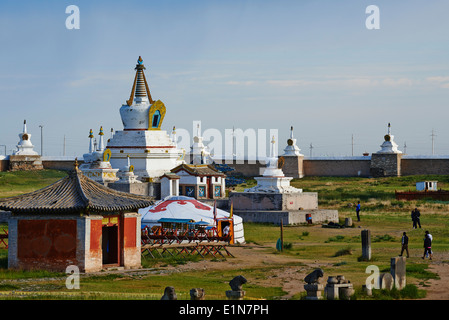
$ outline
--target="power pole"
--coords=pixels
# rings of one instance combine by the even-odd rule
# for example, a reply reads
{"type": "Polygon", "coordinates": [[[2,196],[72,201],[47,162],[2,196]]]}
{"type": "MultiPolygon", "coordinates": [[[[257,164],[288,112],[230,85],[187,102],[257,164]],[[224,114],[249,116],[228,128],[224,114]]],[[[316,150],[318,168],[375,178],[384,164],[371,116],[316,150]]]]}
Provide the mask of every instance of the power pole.
{"type": "Polygon", "coordinates": [[[43,156],[43,127],[44,127],[43,125],[39,125],[39,126],[41,130],[41,156],[43,156]]]}
{"type": "Polygon", "coordinates": [[[432,135],[431,133],[432,141],[432,155],[434,155],[434,137],[436,137],[436,135],[434,133],[434,129],[432,129],[432,135]]]}
{"type": "Polygon", "coordinates": [[[64,134],[63,147],[63,156],[67,155],[66,154],[66,137],[64,134]]]}
{"type": "Polygon", "coordinates": [[[406,154],[406,149],[407,147],[406,142],[404,142],[404,154],[406,154]]]}
{"type": "Polygon", "coordinates": [[[352,137],[351,139],[352,141],[351,140],[352,148],[352,156],[354,156],[354,136],[352,133],[352,137]]]}
{"type": "Polygon", "coordinates": [[[310,157],[312,157],[312,151],[314,147],[313,146],[311,142],[310,145],[310,157]]]}

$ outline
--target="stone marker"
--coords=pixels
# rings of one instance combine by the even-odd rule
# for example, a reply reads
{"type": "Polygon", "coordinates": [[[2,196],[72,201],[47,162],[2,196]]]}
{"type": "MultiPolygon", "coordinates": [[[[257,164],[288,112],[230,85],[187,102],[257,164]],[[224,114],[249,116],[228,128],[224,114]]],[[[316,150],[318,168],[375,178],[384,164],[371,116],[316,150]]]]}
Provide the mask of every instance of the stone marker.
{"type": "Polygon", "coordinates": [[[352,218],[348,217],[349,218],[345,218],[345,227],[352,227],[353,223],[352,222],[352,218]]]}
{"type": "Polygon", "coordinates": [[[227,298],[237,300],[243,299],[245,292],[242,288],[243,283],[244,284],[248,282],[247,281],[242,275],[239,275],[231,280],[229,283],[231,290],[227,290],[226,293],[227,298]]]}
{"type": "Polygon", "coordinates": [[[394,280],[394,284],[397,289],[400,290],[404,288],[406,284],[406,257],[393,257],[395,258],[391,258],[390,271],[391,274],[394,280]]]}
{"type": "Polygon", "coordinates": [[[393,289],[394,284],[394,280],[392,275],[389,273],[381,273],[379,276],[379,281],[380,289],[384,289],[389,290],[393,289]]]}
{"type": "Polygon", "coordinates": [[[166,287],[164,291],[164,295],[162,296],[161,300],[177,300],[177,295],[176,295],[174,287],[168,286],[170,287],[166,287]]]}
{"type": "Polygon", "coordinates": [[[205,298],[205,292],[203,288],[193,288],[190,290],[190,294],[191,300],[204,300],[205,298]]]}
{"type": "Polygon", "coordinates": [[[368,261],[371,260],[371,235],[370,230],[369,230],[366,229],[361,231],[362,249],[362,260],[368,261]]]}
{"type": "Polygon", "coordinates": [[[315,269],[315,270],[304,278],[304,280],[307,284],[304,285],[304,289],[306,290],[307,294],[306,299],[309,300],[317,300],[322,299],[322,291],[324,287],[320,282],[320,278],[322,278],[324,274],[323,270],[321,269],[315,269]]]}
{"type": "Polygon", "coordinates": [[[332,276],[329,276],[327,282],[325,289],[325,296],[327,300],[333,300],[340,299],[349,300],[354,293],[353,284],[343,276],[340,275],[336,277],[332,276]]]}

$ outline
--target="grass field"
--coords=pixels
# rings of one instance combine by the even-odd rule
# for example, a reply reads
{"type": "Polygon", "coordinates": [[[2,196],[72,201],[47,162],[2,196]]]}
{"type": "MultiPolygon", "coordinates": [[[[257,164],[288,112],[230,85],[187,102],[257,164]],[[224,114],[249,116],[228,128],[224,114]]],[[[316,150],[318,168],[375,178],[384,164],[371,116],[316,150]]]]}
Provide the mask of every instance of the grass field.
{"type": "MultiPolygon", "coordinates": [[[[165,287],[171,285],[176,288],[178,299],[189,299],[188,291],[195,286],[205,288],[208,299],[224,299],[224,291],[229,289],[228,283],[235,275],[242,274],[249,280],[245,287],[248,299],[278,299],[286,295],[285,286],[289,280],[280,274],[288,268],[306,273],[318,265],[325,271],[325,275],[343,275],[353,283],[359,299],[390,299],[423,297],[425,292],[416,288],[425,288],[429,280],[438,276],[429,270],[429,260],[421,260],[424,230],[429,230],[434,238],[432,249],[439,258],[449,256],[449,202],[423,201],[403,202],[394,199],[394,190],[414,189],[415,182],[425,180],[437,180],[440,188],[449,189],[449,178],[445,176],[414,176],[408,177],[374,179],[364,178],[321,178],[309,177],[293,180],[292,185],[307,191],[319,192],[319,208],[338,209],[341,222],[347,217],[353,217],[354,227],[341,229],[323,228],[319,225],[284,226],[284,249],[281,253],[274,248],[280,233],[279,225],[244,223],[246,244],[236,248],[242,255],[235,258],[207,260],[207,270],[203,261],[197,258],[190,261],[164,259],[143,261],[146,272],[86,275],[82,277],[80,291],[66,290],[64,274],[41,271],[12,271],[7,269],[7,250],[0,250],[0,294],[15,291],[28,291],[27,299],[160,299],[165,287]],[[368,298],[362,295],[360,289],[367,276],[366,267],[372,264],[378,266],[381,272],[389,272],[390,258],[400,254],[400,237],[405,230],[409,234],[411,256],[407,261],[407,289],[402,292],[376,292],[374,297],[368,298]],[[370,229],[372,236],[372,262],[360,261],[361,251],[360,232],[364,229],[370,229]],[[415,206],[420,209],[423,229],[413,229],[409,213],[415,206]],[[355,221],[354,205],[359,199],[362,205],[361,222],[355,221]],[[244,265],[245,259],[252,260],[263,255],[260,264],[244,265]]],[[[67,173],[55,171],[0,173],[0,197],[28,192],[42,187],[63,177],[67,173]]],[[[255,180],[249,180],[245,185],[237,186],[237,191],[255,184],[255,180]]],[[[295,294],[290,299],[301,299],[304,294],[295,294]]],[[[0,299],[18,298],[4,295],[0,299]]],[[[304,285],[298,281],[298,286],[304,285]]]]}

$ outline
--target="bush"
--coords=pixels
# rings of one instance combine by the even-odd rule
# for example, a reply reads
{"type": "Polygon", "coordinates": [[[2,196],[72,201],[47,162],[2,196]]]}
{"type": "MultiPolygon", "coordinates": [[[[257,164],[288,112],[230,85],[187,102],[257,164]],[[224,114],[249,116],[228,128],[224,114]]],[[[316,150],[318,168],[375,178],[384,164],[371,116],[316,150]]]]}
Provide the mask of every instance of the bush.
{"type": "Polygon", "coordinates": [[[346,247],[342,249],[341,249],[335,253],[334,257],[336,257],[346,255],[352,255],[352,249],[350,247],[346,247]]]}

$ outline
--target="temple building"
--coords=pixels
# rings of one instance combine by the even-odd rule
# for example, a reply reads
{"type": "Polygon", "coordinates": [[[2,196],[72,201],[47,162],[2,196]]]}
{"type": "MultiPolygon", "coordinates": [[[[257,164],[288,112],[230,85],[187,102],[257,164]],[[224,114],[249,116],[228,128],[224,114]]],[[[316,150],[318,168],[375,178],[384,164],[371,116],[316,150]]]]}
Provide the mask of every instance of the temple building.
{"type": "Polygon", "coordinates": [[[162,199],[168,196],[182,195],[200,200],[211,199],[222,199],[226,197],[225,182],[226,175],[211,165],[205,165],[181,164],[161,177],[161,197],[162,199]]]}
{"type": "Polygon", "coordinates": [[[137,211],[141,208],[145,208],[153,204],[153,198],[116,191],[106,187],[86,177],[76,166],[66,177],[48,186],[36,191],[18,196],[0,199],[0,210],[11,211],[11,216],[8,222],[9,233],[8,268],[27,270],[34,269],[44,269],[64,272],[69,265],[77,266],[81,272],[93,272],[112,267],[139,268],[141,263],[140,215],[137,211]]]}
{"type": "Polygon", "coordinates": [[[122,121],[124,127],[122,131],[115,131],[114,136],[109,139],[106,148],[111,150],[111,157],[110,162],[113,168],[124,168],[127,164],[128,154],[134,167],[134,173],[138,176],[140,180],[148,182],[154,182],[165,173],[184,162],[183,159],[184,151],[178,148],[176,144],[166,131],[160,130],[166,113],[166,108],[163,102],[159,100],[153,100],[149,88],[144,72],[145,68],[142,58],[139,57],[135,69],[136,71],[130,97],[120,109],[120,113],[122,121]]]}

